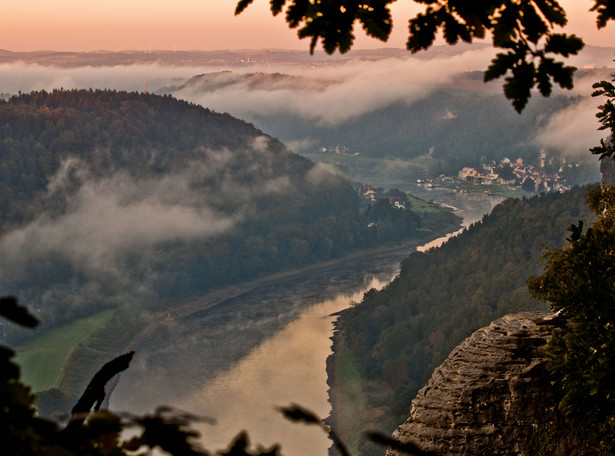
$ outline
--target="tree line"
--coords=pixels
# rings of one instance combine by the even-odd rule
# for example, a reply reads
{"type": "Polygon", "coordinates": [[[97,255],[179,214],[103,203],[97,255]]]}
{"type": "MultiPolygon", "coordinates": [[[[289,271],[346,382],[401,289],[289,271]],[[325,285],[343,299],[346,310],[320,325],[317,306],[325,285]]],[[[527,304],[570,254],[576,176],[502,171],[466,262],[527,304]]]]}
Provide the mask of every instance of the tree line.
{"type": "MultiPolygon", "coordinates": [[[[120,205],[154,200],[168,201],[169,215],[177,205],[196,213],[209,210],[213,219],[233,220],[229,228],[215,235],[163,240],[144,247],[119,252],[114,259],[125,280],[147,287],[157,297],[194,296],[223,286],[342,257],[352,251],[415,239],[424,239],[455,226],[459,220],[451,213],[436,211],[423,214],[409,207],[403,210],[378,203],[370,215],[349,182],[322,169],[287,149],[283,144],[242,121],[168,96],[100,90],[56,90],[20,94],[0,104],[0,238],[42,220],[51,224],[70,216],[81,193],[89,184],[120,176],[117,182],[141,183],[118,197],[120,205]],[[158,189],[146,194],[154,183],[174,181],[173,191],[181,189],[181,197],[158,189]]],[[[59,324],[117,304],[117,295],[125,292],[126,283],[117,283],[101,275],[86,274],[59,252],[30,265],[28,274],[12,280],[4,273],[0,281],[4,289],[39,307],[46,325],[59,324]]]]}
{"type": "MultiPolygon", "coordinates": [[[[541,146],[533,141],[555,114],[577,102],[578,98],[561,95],[553,96],[549,99],[537,99],[529,102],[522,117],[514,112],[500,95],[458,90],[439,89],[410,104],[398,103],[357,116],[338,125],[310,124],[291,114],[280,116],[258,113],[253,116],[255,123],[285,141],[303,137],[318,138],[314,150],[320,147],[332,149],[337,145],[346,147],[350,153],[359,153],[361,157],[396,158],[408,159],[429,156],[429,172],[437,176],[442,173],[456,175],[459,170],[466,166],[479,167],[482,159],[498,162],[504,158],[514,159],[521,158],[527,163],[538,163],[541,146]]],[[[547,151],[553,155],[560,153],[546,147],[547,151]]]]}

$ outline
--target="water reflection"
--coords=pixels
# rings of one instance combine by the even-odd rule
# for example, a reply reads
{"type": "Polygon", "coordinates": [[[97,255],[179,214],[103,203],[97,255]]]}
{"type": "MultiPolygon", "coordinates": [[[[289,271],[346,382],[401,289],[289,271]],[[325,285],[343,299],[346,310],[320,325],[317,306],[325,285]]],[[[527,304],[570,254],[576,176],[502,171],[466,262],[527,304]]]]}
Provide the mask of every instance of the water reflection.
{"type": "Polygon", "coordinates": [[[506,198],[495,195],[473,194],[462,194],[463,198],[459,198],[459,194],[448,189],[422,189],[414,192],[419,193],[421,198],[433,200],[433,198],[427,198],[427,196],[436,196],[438,201],[444,206],[450,208],[463,217],[462,229],[439,238],[425,244],[417,247],[417,251],[424,252],[440,246],[445,243],[448,239],[457,235],[474,223],[481,220],[483,216],[491,212],[494,207],[506,198]],[[457,204],[461,203],[462,207],[450,206],[453,201],[457,204]]]}
{"type": "MultiPolygon", "coordinates": [[[[176,320],[168,320],[142,339],[130,369],[125,373],[111,399],[112,409],[146,413],[161,404],[170,404],[218,419],[220,424],[202,429],[204,446],[209,449],[223,449],[242,428],[248,431],[252,442],[268,446],[274,443],[282,444],[283,454],[290,456],[325,455],[330,443],[320,430],[313,427],[286,422],[274,408],[296,402],[324,417],[329,414],[325,362],[331,351],[332,314],[361,300],[363,293],[371,287],[380,288],[398,273],[400,261],[415,249],[408,248],[401,250],[348,261],[256,287],[238,296],[228,298],[215,306],[176,320]],[[130,385],[139,385],[138,391],[130,385]]],[[[459,194],[445,190],[429,192],[432,199],[458,208],[466,226],[488,213],[501,198],[485,195],[459,194]]]]}
{"type": "MultiPolygon", "coordinates": [[[[365,282],[365,277],[374,278],[382,282],[388,282],[399,270],[399,261],[413,249],[408,248],[402,250],[349,261],[339,264],[311,271],[283,280],[257,286],[249,291],[226,300],[215,306],[175,320],[167,320],[145,336],[135,349],[138,354],[112,395],[112,407],[135,412],[146,412],[160,404],[192,404],[194,395],[221,373],[229,370],[266,341],[274,337],[314,305],[336,299],[340,295],[359,296],[355,299],[360,300],[363,291],[371,285],[365,282]],[[130,385],[140,385],[137,390],[130,385]]],[[[286,375],[286,370],[295,366],[278,366],[280,375],[286,375]]],[[[202,409],[191,407],[191,412],[204,413],[202,409]]],[[[228,397],[228,403],[234,402],[234,398],[228,397]]],[[[326,398],[326,387],[323,394],[326,398]]]]}
{"type": "Polygon", "coordinates": [[[297,456],[325,455],[331,443],[319,428],[287,422],[274,408],[295,403],[304,405],[323,418],[329,415],[330,409],[326,393],[326,359],[331,353],[331,335],[335,318],[332,314],[349,307],[352,303],[360,301],[364,292],[371,288],[381,289],[388,281],[373,278],[365,287],[351,294],[342,294],[314,305],[305,311],[282,330],[264,342],[228,371],[222,373],[196,393],[194,400],[198,407],[218,420],[217,427],[202,428],[203,440],[210,448],[223,449],[240,429],[247,430],[252,440],[266,446],[278,443],[282,446],[283,454],[297,456]]]}

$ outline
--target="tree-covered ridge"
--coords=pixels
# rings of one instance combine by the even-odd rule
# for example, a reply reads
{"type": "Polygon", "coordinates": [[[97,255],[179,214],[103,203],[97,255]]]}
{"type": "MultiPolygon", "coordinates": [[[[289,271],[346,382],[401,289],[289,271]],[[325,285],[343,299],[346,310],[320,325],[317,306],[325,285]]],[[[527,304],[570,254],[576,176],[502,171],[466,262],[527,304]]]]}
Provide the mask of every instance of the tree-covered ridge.
{"type": "Polygon", "coordinates": [[[615,385],[615,353],[613,349],[615,342],[615,314],[613,278],[615,242],[614,204],[615,200],[615,188],[610,184],[604,183],[590,188],[587,198],[588,204],[597,220],[585,227],[582,221],[569,227],[569,235],[561,248],[551,248],[544,254],[545,270],[543,275],[531,277],[528,281],[528,289],[533,297],[548,304],[561,320],[566,322],[564,331],[553,334],[545,348],[549,361],[548,368],[561,383],[562,389],[559,410],[578,427],[591,429],[601,437],[589,441],[595,446],[595,450],[586,454],[612,454],[615,449],[613,430],[615,423],[615,400],[613,392],[615,385]]]}
{"type": "Polygon", "coordinates": [[[98,90],[53,90],[20,95],[0,104],[0,288],[18,296],[40,312],[47,325],[82,317],[140,296],[184,297],[269,274],[341,257],[354,249],[377,247],[385,243],[432,236],[436,230],[452,228],[457,222],[454,214],[418,213],[411,208],[386,212],[386,217],[371,217],[360,210],[360,199],[350,183],[288,150],[284,145],[241,120],[166,96],[98,90]]]}
{"type": "Polygon", "coordinates": [[[411,401],[432,371],[459,342],[478,328],[501,316],[518,310],[536,308],[539,304],[530,300],[525,284],[528,276],[540,272],[539,260],[545,246],[559,246],[566,226],[588,216],[585,204],[585,189],[577,187],[565,194],[552,194],[520,200],[509,199],[497,206],[493,212],[439,248],[422,253],[413,253],[403,261],[400,276],[380,291],[372,290],[366,293],[362,302],[342,315],[338,339],[344,348],[348,349],[356,363],[368,394],[367,410],[385,406],[388,411],[372,422],[354,423],[355,427],[363,428],[376,425],[390,431],[407,418],[411,401]]]}
{"type": "MultiPolygon", "coordinates": [[[[0,212],[3,222],[21,222],[33,214],[22,206],[45,190],[52,176],[56,174],[66,158],[79,158],[92,165],[99,176],[121,168],[133,176],[148,173],[168,172],[202,156],[208,149],[219,150],[226,148],[237,152],[236,168],[249,152],[249,142],[263,133],[252,126],[229,115],[216,113],[199,106],[171,98],[144,93],[91,90],[59,90],[34,92],[13,97],[7,101],[0,102],[0,149],[2,153],[0,167],[0,212]]],[[[286,150],[281,143],[270,139],[270,146],[279,157],[277,172],[290,171],[303,172],[312,165],[286,150]]]]}
{"type": "Polygon", "coordinates": [[[549,99],[537,99],[528,104],[523,116],[517,115],[500,95],[458,90],[438,89],[411,104],[397,103],[350,119],[338,125],[307,123],[295,116],[258,113],[252,118],[255,123],[285,141],[297,140],[306,137],[313,138],[315,142],[311,149],[322,147],[332,150],[338,146],[351,154],[358,153],[363,157],[410,158],[427,157],[431,173],[438,175],[443,173],[456,174],[458,170],[466,166],[479,166],[483,156],[487,161],[521,157],[525,162],[537,164],[541,146],[533,140],[553,115],[570,106],[575,101],[572,97],[554,96],[549,99]]]}

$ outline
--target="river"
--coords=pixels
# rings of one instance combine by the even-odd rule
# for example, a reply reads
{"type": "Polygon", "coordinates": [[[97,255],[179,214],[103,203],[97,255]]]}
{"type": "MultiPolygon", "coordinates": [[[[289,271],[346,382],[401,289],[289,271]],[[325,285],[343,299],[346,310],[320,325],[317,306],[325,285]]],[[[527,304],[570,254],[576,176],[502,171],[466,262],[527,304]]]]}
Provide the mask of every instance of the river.
{"type": "MultiPolygon", "coordinates": [[[[276,407],[299,403],[324,418],[331,412],[327,394],[326,359],[331,353],[331,338],[336,313],[360,301],[364,292],[371,288],[381,288],[398,273],[400,261],[415,249],[408,248],[351,260],[261,285],[209,308],[184,317],[168,320],[142,342],[131,368],[123,376],[111,399],[112,409],[136,412],[150,411],[159,404],[172,404],[188,411],[215,418],[218,424],[199,426],[203,444],[209,450],[224,449],[241,430],[246,430],[252,442],[267,447],[276,443],[281,445],[283,454],[290,456],[326,455],[330,442],[319,428],[291,423],[283,419],[276,407]],[[131,385],[140,385],[136,391],[131,385]]],[[[413,193],[421,192],[421,197],[454,207],[463,218],[466,226],[488,213],[502,198],[481,194],[462,194],[440,189],[429,190],[413,189],[413,193]]]]}

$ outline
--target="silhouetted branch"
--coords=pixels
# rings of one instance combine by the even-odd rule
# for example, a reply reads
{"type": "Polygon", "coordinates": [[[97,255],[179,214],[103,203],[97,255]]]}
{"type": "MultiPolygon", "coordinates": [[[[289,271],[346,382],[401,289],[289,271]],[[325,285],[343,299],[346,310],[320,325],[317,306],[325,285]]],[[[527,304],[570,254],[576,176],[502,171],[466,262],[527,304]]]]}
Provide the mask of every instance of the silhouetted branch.
{"type": "Polygon", "coordinates": [[[410,442],[404,443],[378,432],[368,431],[364,435],[373,442],[385,446],[387,446],[398,451],[410,456],[438,456],[433,452],[428,452],[421,449],[416,445],[410,442]]]}
{"type": "Polygon", "coordinates": [[[134,354],[134,350],[119,356],[104,365],[94,376],[88,385],[85,391],[71,411],[72,416],[65,430],[71,430],[82,425],[93,407],[95,411],[98,411],[105,397],[105,387],[112,377],[128,368],[134,354]]]}
{"type": "Polygon", "coordinates": [[[10,296],[6,297],[0,297],[0,315],[19,325],[30,328],[33,328],[37,326],[39,322],[33,315],[28,312],[27,308],[18,305],[17,298],[10,296]]]}
{"type": "Polygon", "coordinates": [[[272,447],[265,449],[260,447],[255,451],[251,451],[249,448],[249,439],[248,435],[245,431],[241,431],[235,438],[226,450],[217,452],[217,456],[280,456],[280,449],[279,445],[273,445],[272,447]]]}
{"type": "Polygon", "coordinates": [[[314,413],[296,404],[293,404],[288,407],[279,407],[278,409],[284,416],[286,418],[292,421],[301,422],[308,424],[316,424],[327,433],[330,438],[341,455],[342,456],[351,456],[345,444],[333,430],[328,426],[314,413]]]}
{"type": "Polygon", "coordinates": [[[197,431],[191,428],[192,422],[205,422],[211,424],[215,423],[215,419],[195,415],[166,406],[162,406],[157,408],[153,415],[135,416],[129,418],[130,426],[138,426],[142,428],[142,434],[135,437],[124,446],[133,452],[142,447],[151,448],[159,447],[166,453],[179,456],[205,456],[211,454],[199,447],[195,442],[199,435],[197,431]]]}

